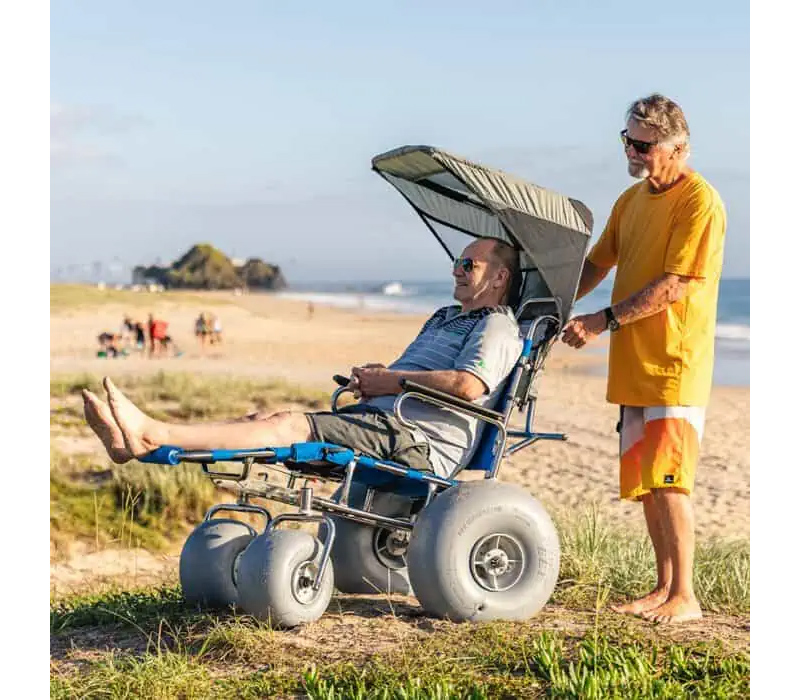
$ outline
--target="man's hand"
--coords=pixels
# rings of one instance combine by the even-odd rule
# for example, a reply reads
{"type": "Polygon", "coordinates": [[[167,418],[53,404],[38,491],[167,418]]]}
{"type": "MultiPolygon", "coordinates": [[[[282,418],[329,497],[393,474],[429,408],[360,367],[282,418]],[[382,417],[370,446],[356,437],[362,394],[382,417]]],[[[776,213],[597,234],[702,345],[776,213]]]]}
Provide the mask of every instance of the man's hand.
{"type": "Polygon", "coordinates": [[[604,311],[599,311],[592,314],[588,314],[575,317],[567,323],[563,330],[562,337],[562,341],[574,348],[580,348],[606,330],[607,323],[604,311]]]}
{"type": "Polygon", "coordinates": [[[353,367],[350,386],[353,390],[356,398],[370,398],[383,395],[390,395],[399,393],[400,387],[397,374],[393,371],[380,364],[369,364],[363,367],[353,367]]]}

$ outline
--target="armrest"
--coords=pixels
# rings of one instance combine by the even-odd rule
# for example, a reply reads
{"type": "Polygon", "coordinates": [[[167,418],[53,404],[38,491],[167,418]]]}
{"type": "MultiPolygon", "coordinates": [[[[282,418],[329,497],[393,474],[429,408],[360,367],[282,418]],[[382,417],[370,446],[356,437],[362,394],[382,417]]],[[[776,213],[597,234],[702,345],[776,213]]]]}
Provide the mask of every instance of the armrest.
{"type": "Polygon", "coordinates": [[[401,379],[399,383],[403,390],[420,394],[436,399],[452,407],[489,420],[502,422],[505,418],[502,413],[480,406],[442,391],[436,390],[406,379],[401,379]]]}

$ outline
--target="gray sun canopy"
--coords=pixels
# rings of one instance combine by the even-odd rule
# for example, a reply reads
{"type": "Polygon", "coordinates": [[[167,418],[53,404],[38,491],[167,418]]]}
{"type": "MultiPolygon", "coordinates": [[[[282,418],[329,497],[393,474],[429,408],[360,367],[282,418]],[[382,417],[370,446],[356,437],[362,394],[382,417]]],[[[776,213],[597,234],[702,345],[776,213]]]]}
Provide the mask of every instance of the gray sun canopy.
{"type": "Polygon", "coordinates": [[[593,223],[591,211],[581,202],[499,171],[482,166],[430,146],[404,146],[374,157],[372,168],[397,189],[419,214],[453,260],[462,251],[445,235],[448,229],[473,237],[492,236],[511,242],[519,251],[523,280],[519,291],[520,301],[536,297],[554,297],[558,302],[562,324],[568,317],[573,304],[593,223]]]}

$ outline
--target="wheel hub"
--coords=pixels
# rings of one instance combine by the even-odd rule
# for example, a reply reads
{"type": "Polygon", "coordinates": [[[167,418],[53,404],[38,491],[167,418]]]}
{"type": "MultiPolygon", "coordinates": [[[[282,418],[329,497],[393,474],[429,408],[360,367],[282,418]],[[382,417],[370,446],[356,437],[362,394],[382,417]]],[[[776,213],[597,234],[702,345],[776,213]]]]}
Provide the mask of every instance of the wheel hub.
{"type": "Polygon", "coordinates": [[[510,535],[501,533],[494,533],[479,540],[473,548],[470,559],[470,567],[474,580],[484,589],[493,592],[500,592],[508,590],[514,586],[520,579],[525,570],[525,557],[523,548],[517,539],[510,535]]]}
{"type": "Polygon", "coordinates": [[[389,569],[394,570],[401,569],[406,567],[406,558],[410,537],[410,533],[402,530],[389,530],[381,528],[376,530],[373,542],[373,547],[375,555],[380,562],[389,569]]]}
{"type": "Polygon", "coordinates": [[[307,605],[313,602],[319,592],[314,590],[313,585],[318,570],[316,564],[312,561],[307,561],[298,566],[293,575],[292,580],[292,593],[296,600],[302,604],[307,605]]]}

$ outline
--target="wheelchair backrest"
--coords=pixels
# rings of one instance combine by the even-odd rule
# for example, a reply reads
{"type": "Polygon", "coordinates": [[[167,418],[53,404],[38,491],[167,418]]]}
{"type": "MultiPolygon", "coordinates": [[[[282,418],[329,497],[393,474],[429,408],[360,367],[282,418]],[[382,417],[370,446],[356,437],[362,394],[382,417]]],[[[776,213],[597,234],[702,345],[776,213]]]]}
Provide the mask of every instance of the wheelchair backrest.
{"type": "MultiPolygon", "coordinates": [[[[509,375],[493,409],[505,415],[507,423],[515,404],[521,412],[535,397],[535,381],[547,354],[561,326],[560,312],[556,300],[552,298],[527,299],[517,310],[517,319],[522,337],[526,339],[530,336],[531,347],[529,355],[524,348],[514,370],[509,375]]],[[[453,477],[462,470],[490,471],[494,462],[494,454],[498,431],[496,426],[480,422],[474,448],[469,450],[465,456],[465,461],[449,476],[453,477]]]]}

